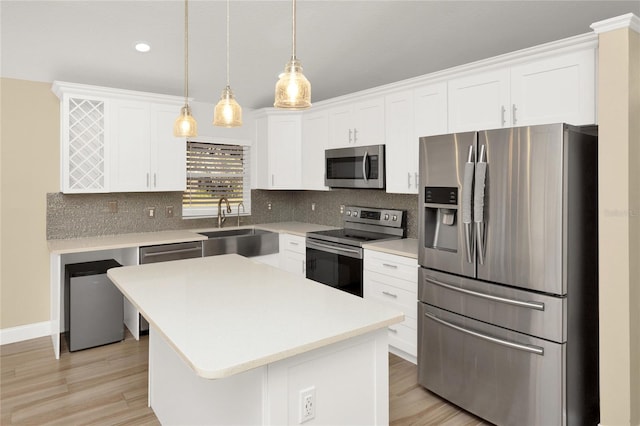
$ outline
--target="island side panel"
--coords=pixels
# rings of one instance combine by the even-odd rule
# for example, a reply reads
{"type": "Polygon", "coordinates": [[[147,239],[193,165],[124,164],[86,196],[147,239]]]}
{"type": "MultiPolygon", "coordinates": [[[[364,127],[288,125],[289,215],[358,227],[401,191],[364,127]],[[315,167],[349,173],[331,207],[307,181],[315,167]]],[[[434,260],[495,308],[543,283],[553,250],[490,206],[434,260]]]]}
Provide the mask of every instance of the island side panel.
{"type": "Polygon", "coordinates": [[[179,356],[160,334],[155,331],[154,327],[150,326],[149,333],[149,403],[160,422],[169,425],[229,425],[233,424],[256,425],[263,424],[263,383],[266,379],[266,367],[260,367],[223,379],[205,379],[197,375],[179,356]]]}
{"type": "Polygon", "coordinates": [[[304,422],[305,425],[323,424],[340,425],[389,425],[388,390],[388,344],[387,329],[384,328],[373,332],[271,364],[268,368],[268,409],[266,413],[268,417],[263,424],[276,425],[301,425],[301,396],[312,390],[314,394],[314,418],[304,422]]]}

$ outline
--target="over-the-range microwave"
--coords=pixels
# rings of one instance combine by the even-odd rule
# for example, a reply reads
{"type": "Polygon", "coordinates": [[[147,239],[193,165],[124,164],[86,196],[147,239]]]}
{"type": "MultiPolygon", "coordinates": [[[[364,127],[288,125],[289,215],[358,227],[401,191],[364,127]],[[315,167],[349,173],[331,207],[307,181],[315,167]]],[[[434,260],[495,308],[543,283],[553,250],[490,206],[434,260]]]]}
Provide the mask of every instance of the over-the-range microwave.
{"type": "Polygon", "coordinates": [[[341,188],[358,188],[381,189],[385,188],[385,145],[372,145],[370,146],[362,146],[331,149],[325,150],[325,185],[330,187],[341,188]]]}

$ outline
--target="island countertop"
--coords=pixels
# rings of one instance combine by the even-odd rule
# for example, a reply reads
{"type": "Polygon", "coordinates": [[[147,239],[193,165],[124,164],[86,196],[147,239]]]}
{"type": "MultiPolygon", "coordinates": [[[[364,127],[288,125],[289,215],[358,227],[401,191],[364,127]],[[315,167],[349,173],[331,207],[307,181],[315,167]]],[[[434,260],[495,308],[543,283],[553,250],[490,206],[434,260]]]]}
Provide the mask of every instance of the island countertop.
{"type": "Polygon", "coordinates": [[[404,317],[402,313],[352,295],[235,254],[225,255],[109,269],[108,276],[147,319],[152,327],[163,336],[182,358],[199,376],[209,379],[222,378],[376,330],[402,321],[404,317]]]}

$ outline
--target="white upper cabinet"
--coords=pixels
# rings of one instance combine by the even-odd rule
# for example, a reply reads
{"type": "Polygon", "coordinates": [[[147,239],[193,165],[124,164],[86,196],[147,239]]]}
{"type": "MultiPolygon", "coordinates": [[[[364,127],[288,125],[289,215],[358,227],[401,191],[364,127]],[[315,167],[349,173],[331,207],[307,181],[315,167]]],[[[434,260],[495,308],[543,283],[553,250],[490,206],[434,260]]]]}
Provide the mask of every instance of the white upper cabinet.
{"type": "Polygon", "coordinates": [[[302,122],[302,189],[309,190],[328,190],[324,183],[325,165],[325,149],[328,148],[329,138],[328,111],[316,111],[304,115],[302,122]]]}
{"type": "Polygon", "coordinates": [[[61,100],[61,191],[66,193],[127,192],[156,191],[184,191],[186,184],[186,144],[184,138],[173,138],[173,123],[183,103],[182,99],[176,97],[60,82],[54,82],[52,89],[61,100]]]}
{"type": "Polygon", "coordinates": [[[385,101],[386,160],[386,191],[392,193],[418,193],[419,178],[418,173],[419,164],[418,155],[419,137],[447,133],[447,83],[443,82],[419,87],[412,90],[406,90],[386,96],[385,101]]]}
{"type": "Polygon", "coordinates": [[[513,126],[544,124],[558,122],[564,122],[575,125],[596,124],[595,91],[595,49],[587,50],[560,55],[511,68],[511,117],[513,126]]]}
{"type": "Polygon", "coordinates": [[[565,122],[573,125],[596,124],[595,99],[595,49],[587,49],[579,51],[559,54],[500,69],[449,80],[449,131],[453,132],[565,122]]]}
{"type": "Polygon", "coordinates": [[[272,111],[256,118],[256,149],[258,170],[257,183],[257,189],[301,189],[302,184],[301,175],[301,162],[302,114],[298,112],[292,112],[272,111]]]}
{"type": "Polygon", "coordinates": [[[385,136],[384,131],[384,119],[385,115],[384,106],[384,96],[374,98],[338,106],[334,107],[329,110],[329,147],[333,148],[350,146],[383,144],[385,136]]]}
{"type": "Polygon", "coordinates": [[[509,72],[508,68],[479,73],[459,78],[454,78],[448,82],[448,110],[449,132],[457,132],[497,128],[509,126],[510,121],[509,72]]]}

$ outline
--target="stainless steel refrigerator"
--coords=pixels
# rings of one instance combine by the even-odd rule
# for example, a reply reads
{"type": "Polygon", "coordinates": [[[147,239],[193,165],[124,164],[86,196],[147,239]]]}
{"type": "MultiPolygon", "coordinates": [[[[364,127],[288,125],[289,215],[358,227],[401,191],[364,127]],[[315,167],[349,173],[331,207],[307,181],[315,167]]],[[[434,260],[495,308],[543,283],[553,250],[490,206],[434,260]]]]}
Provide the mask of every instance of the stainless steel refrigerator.
{"type": "Polygon", "coordinates": [[[420,138],[419,263],[418,379],[421,385],[470,412],[499,425],[596,425],[599,419],[598,340],[597,162],[597,129],[593,127],[576,128],[564,123],[453,134],[420,138]]]}

